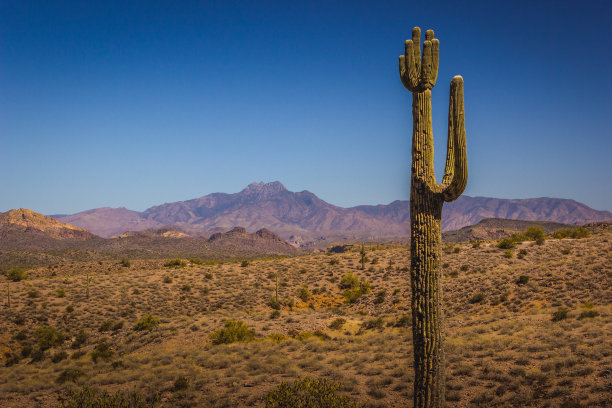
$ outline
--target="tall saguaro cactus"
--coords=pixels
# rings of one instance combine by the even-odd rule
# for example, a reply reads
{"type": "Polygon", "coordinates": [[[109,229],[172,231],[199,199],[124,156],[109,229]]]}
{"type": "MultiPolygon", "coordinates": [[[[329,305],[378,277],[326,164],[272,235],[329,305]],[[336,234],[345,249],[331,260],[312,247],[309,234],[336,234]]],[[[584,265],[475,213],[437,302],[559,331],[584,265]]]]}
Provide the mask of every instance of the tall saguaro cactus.
{"type": "Polygon", "coordinates": [[[439,61],[439,40],[435,39],[433,30],[427,30],[421,57],[420,40],[420,28],[415,27],[412,32],[412,39],[405,42],[405,55],[399,56],[399,67],[402,83],[413,95],[412,109],[413,123],[410,209],[411,227],[411,262],[412,318],[414,353],[414,408],[444,407],[444,363],[442,345],[442,322],[440,276],[440,265],[441,219],[443,203],[457,199],[465,189],[467,182],[466,138],[464,120],[463,81],[462,76],[456,76],[451,80],[450,91],[447,152],[445,172],[442,183],[438,185],[434,172],[434,158],[431,106],[431,89],[436,83],[439,61]]]}

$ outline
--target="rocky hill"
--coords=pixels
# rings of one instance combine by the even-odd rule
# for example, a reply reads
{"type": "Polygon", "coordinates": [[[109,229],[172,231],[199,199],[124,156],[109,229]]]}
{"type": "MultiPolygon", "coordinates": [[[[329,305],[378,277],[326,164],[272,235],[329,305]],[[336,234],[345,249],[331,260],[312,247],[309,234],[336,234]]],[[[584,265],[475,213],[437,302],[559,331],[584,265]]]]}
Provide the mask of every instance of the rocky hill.
{"type": "MultiPolygon", "coordinates": [[[[252,183],[243,190],[235,194],[215,193],[191,200],[164,204],[152,207],[140,213],[122,208],[99,208],[60,218],[60,220],[78,225],[106,237],[132,231],[168,226],[193,236],[207,236],[218,231],[226,231],[239,225],[253,232],[263,228],[273,230],[284,239],[303,246],[316,241],[389,238],[407,236],[409,227],[409,201],[395,201],[387,205],[367,205],[348,208],[339,207],[325,202],[309,191],[291,192],[279,182],[266,183],[252,183]]],[[[462,196],[457,200],[444,206],[442,227],[444,231],[455,230],[476,223],[485,218],[499,218],[558,222],[569,224],[580,224],[597,221],[612,220],[612,212],[598,211],[576,201],[556,198],[506,199],[462,196]]]]}
{"type": "Polygon", "coordinates": [[[7,247],[15,246],[28,247],[52,247],[57,246],[58,241],[84,241],[93,239],[96,236],[84,229],[35,212],[31,210],[22,208],[0,213],[0,247],[7,247]]]}
{"type": "Polygon", "coordinates": [[[473,225],[464,227],[458,230],[443,232],[443,240],[447,242],[461,242],[477,240],[496,240],[510,236],[515,233],[524,231],[532,226],[537,226],[543,229],[547,233],[551,233],[559,229],[564,228],[573,227],[573,225],[546,221],[533,221],[517,220],[494,218],[486,218],[473,225]]]}

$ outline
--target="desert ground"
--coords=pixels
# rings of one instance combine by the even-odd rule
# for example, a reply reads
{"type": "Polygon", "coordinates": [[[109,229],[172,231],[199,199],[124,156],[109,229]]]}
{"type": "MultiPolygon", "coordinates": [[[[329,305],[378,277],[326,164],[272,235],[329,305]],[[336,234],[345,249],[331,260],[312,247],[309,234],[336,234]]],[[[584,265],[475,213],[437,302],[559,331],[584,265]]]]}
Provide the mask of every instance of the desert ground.
{"type": "MultiPolygon", "coordinates": [[[[13,280],[0,276],[4,294],[0,316],[0,406],[7,408],[68,406],[85,386],[114,395],[133,393],[148,407],[264,407],[264,396],[280,384],[307,377],[324,378],[340,384],[338,392],[366,407],[412,407],[412,352],[410,324],[409,248],[404,245],[369,244],[365,248],[367,257],[363,269],[358,245],[345,253],[311,253],[294,256],[219,263],[190,259],[124,260],[85,262],[71,261],[32,269],[13,280]],[[229,320],[242,321],[250,330],[244,340],[234,342],[214,334],[229,320]],[[278,275],[278,303],[274,300],[278,275]]],[[[442,255],[447,407],[612,407],[612,229],[606,228],[581,239],[547,239],[540,245],[528,241],[508,250],[498,248],[495,242],[444,244],[442,255]]]]}

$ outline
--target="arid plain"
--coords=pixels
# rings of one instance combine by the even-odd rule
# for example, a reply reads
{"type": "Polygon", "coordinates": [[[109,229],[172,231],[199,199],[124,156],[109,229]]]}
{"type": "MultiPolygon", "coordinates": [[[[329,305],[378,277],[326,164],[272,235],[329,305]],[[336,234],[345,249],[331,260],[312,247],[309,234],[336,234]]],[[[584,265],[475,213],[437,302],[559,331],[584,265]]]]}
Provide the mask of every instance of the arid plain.
{"type": "MultiPolygon", "coordinates": [[[[122,259],[84,262],[70,261],[31,269],[14,282],[2,276],[4,288],[10,288],[10,308],[5,294],[0,320],[2,363],[0,370],[0,405],[4,407],[57,407],[87,386],[110,394],[135,392],[145,405],[164,407],[212,407],[265,406],[264,395],[282,383],[306,377],[324,378],[342,384],[338,392],[368,407],[395,407],[412,405],[412,353],[410,323],[409,249],[406,245],[366,244],[363,268],[359,245],[341,253],[325,252],[220,263],[190,259],[122,259]],[[214,335],[228,320],[243,321],[253,335],[228,344],[214,335]],[[278,275],[278,303],[274,300],[278,275]]],[[[446,243],[443,252],[443,294],[445,319],[446,397],[449,405],[460,407],[605,407],[611,405],[612,375],[612,228],[603,223],[582,239],[556,239],[549,236],[541,245],[526,240],[512,249],[499,249],[497,241],[446,243]]]]}

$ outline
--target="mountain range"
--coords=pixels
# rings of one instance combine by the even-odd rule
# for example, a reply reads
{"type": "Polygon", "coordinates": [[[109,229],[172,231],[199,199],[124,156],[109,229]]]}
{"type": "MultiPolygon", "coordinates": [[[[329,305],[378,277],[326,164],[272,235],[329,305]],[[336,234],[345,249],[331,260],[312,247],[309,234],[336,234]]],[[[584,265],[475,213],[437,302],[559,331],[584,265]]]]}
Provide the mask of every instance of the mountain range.
{"type": "MultiPolygon", "coordinates": [[[[158,205],[141,212],[120,208],[107,207],[89,210],[70,215],[55,216],[62,222],[69,223],[88,230],[103,237],[115,236],[130,231],[165,228],[174,228],[188,235],[208,237],[216,232],[226,231],[238,226],[252,232],[265,227],[296,246],[319,240],[340,239],[365,239],[405,237],[409,230],[409,201],[395,201],[386,205],[364,205],[348,208],[333,205],[322,200],[309,191],[291,192],[277,181],[269,183],[252,183],[238,193],[215,193],[191,200],[158,205]]],[[[558,222],[566,224],[580,224],[597,221],[612,220],[612,213],[593,209],[574,200],[553,198],[505,199],[463,196],[444,206],[442,226],[443,231],[456,230],[476,223],[485,218],[499,218],[558,222]]]]}

